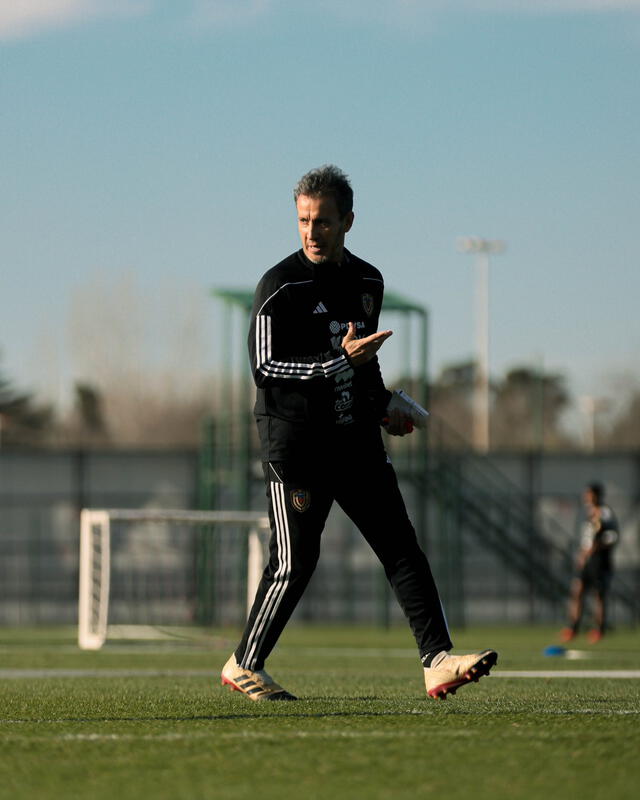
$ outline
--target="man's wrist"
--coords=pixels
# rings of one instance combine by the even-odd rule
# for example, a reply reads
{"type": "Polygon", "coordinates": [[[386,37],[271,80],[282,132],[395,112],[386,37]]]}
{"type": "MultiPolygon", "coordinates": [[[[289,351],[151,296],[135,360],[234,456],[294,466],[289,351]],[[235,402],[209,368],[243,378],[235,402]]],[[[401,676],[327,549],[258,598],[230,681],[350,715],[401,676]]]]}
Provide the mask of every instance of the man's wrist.
{"type": "Polygon", "coordinates": [[[349,354],[345,348],[341,346],[339,349],[344,356],[348,363],[351,368],[355,369],[356,367],[349,354]]]}

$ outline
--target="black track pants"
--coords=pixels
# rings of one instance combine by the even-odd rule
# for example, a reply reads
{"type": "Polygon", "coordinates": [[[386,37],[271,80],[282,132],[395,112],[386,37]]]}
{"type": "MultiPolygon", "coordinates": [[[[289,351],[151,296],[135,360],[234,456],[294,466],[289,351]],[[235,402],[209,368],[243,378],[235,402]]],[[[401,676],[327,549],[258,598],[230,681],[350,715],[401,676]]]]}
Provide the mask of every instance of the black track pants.
{"type": "Polygon", "coordinates": [[[359,458],[357,465],[349,461],[340,465],[341,478],[322,479],[303,477],[303,470],[281,462],[264,464],[264,468],[271,525],[270,559],[262,578],[240,643],[236,651],[236,659],[241,666],[254,670],[262,669],[312,576],[319,556],[321,534],[334,499],[359,529],[382,563],[387,577],[409,622],[421,656],[452,647],[443,610],[427,559],[418,544],[414,530],[408,517],[393,468],[383,455],[370,458],[359,458]]]}

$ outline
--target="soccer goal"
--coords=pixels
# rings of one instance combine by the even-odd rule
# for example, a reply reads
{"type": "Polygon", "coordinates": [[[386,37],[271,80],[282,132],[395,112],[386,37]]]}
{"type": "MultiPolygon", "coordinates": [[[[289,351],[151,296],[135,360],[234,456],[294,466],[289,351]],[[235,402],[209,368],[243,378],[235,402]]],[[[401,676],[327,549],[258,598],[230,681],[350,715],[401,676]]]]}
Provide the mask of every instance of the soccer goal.
{"type": "Polygon", "coordinates": [[[212,623],[214,616],[227,622],[235,614],[244,615],[253,598],[264,567],[269,521],[266,513],[242,511],[210,511],[143,509],[84,509],[81,513],[80,536],[78,641],[81,649],[98,650],[110,638],[155,638],[162,626],[192,626],[212,623]]]}

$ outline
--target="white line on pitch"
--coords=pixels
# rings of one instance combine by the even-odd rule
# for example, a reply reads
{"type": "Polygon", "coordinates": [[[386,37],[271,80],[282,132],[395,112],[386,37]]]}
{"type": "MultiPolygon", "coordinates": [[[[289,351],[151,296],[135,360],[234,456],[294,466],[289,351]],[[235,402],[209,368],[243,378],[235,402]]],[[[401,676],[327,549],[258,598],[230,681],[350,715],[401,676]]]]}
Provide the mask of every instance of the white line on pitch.
{"type": "MultiPolygon", "coordinates": [[[[430,732],[421,727],[415,730],[378,730],[360,731],[331,728],[322,730],[272,731],[245,730],[239,731],[221,731],[217,728],[207,731],[180,733],[175,732],[139,734],[93,732],[89,733],[69,733],[58,736],[25,736],[20,734],[5,736],[5,741],[23,741],[27,742],[42,741],[50,742],[53,740],[83,743],[87,742],[128,741],[171,741],[200,739],[231,740],[272,739],[276,741],[299,738],[331,739],[386,738],[391,739],[428,736],[430,732]]],[[[639,715],[640,711],[628,709],[568,709],[558,710],[547,709],[532,711],[533,714],[563,715],[582,714],[609,716],[639,715]]],[[[476,735],[473,731],[463,730],[444,730],[439,727],[430,734],[439,738],[468,738],[476,735]]],[[[433,716],[435,712],[415,710],[408,712],[412,715],[433,716]]]]}
{"type": "Polygon", "coordinates": [[[534,670],[492,671],[490,677],[523,678],[555,678],[559,677],[568,678],[594,678],[635,679],[640,678],[640,670],[562,670],[534,670]]]}
{"type": "Polygon", "coordinates": [[[0,679],[33,678],[71,678],[94,677],[98,678],[145,677],[188,677],[217,676],[214,670],[210,669],[206,670],[170,669],[165,670],[153,669],[0,669],[0,679]]]}
{"type": "MultiPolygon", "coordinates": [[[[0,679],[80,678],[85,677],[106,678],[141,677],[217,677],[216,671],[212,669],[192,670],[169,669],[165,670],[151,669],[0,669],[0,679]]],[[[640,678],[640,670],[494,670],[489,677],[514,678],[588,678],[635,679],[640,678]]]]}

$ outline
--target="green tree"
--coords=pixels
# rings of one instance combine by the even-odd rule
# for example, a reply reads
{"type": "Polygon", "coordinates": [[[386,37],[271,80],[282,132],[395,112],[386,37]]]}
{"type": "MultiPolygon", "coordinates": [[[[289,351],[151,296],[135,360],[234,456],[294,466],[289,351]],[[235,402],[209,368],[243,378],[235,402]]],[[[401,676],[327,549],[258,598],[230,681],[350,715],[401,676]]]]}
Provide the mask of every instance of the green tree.
{"type": "Polygon", "coordinates": [[[27,445],[41,443],[51,431],[53,416],[51,407],[37,404],[33,396],[26,392],[18,392],[7,377],[0,371],[0,427],[3,445],[27,445]]]}
{"type": "Polygon", "coordinates": [[[500,381],[494,383],[491,434],[492,446],[517,449],[530,448],[556,449],[573,445],[561,428],[561,415],[569,407],[570,399],[563,375],[550,374],[524,366],[512,368],[500,381]]]}
{"type": "Polygon", "coordinates": [[[606,446],[623,449],[640,448],[640,390],[636,390],[628,399],[624,407],[616,416],[609,431],[599,431],[600,435],[597,440],[606,446]]]}
{"type": "MultiPolygon", "coordinates": [[[[490,379],[490,439],[492,448],[520,449],[539,448],[553,449],[572,448],[575,444],[562,429],[562,414],[570,406],[570,396],[566,388],[564,377],[558,374],[551,374],[520,365],[508,371],[503,377],[490,379]]],[[[444,367],[430,388],[430,411],[445,422],[448,430],[452,431],[470,444],[473,438],[474,392],[476,375],[474,362],[469,360],[444,367]]],[[[452,435],[452,442],[444,441],[445,446],[455,446],[455,439],[452,435]]]]}
{"type": "Polygon", "coordinates": [[[449,428],[464,440],[471,443],[473,432],[473,407],[475,370],[474,361],[466,361],[445,366],[430,387],[430,411],[437,417],[443,420],[449,428]]]}

